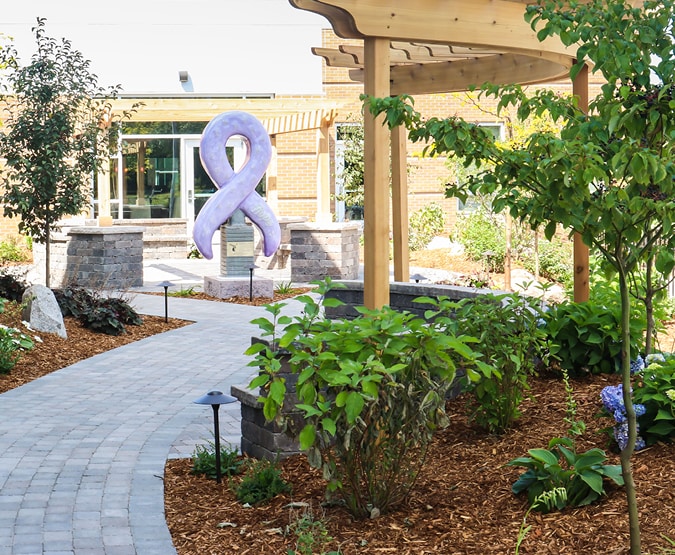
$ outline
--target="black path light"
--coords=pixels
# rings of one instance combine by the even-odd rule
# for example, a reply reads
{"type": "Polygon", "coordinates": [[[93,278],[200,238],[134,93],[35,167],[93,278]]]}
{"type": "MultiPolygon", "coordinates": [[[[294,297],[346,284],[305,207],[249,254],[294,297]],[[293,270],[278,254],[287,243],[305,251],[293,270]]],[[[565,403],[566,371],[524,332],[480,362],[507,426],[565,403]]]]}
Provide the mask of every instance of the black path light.
{"type": "Polygon", "coordinates": [[[254,269],[259,267],[257,265],[253,264],[249,266],[250,277],[249,290],[249,301],[251,302],[253,298],[253,277],[254,269]]]}
{"type": "Polygon", "coordinates": [[[165,322],[168,322],[168,288],[174,286],[173,282],[168,281],[164,281],[160,283],[157,285],[164,288],[165,308],[165,322]]]}
{"type": "Polygon", "coordinates": [[[219,417],[218,412],[221,404],[228,404],[236,402],[236,398],[216,390],[214,390],[193,401],[196,404],[211,405],[213,409],[214,419],[215,453],[216,459],[216,480],[219,485],[222,479],[220,442],[219,417]]]}
{"type": "Polygon", "coordinates": [[[417,283],[418,283],[422,280],[426,280],[428,278],[418,273],[417,273],[412,275],[409,277],[417,283]]]}

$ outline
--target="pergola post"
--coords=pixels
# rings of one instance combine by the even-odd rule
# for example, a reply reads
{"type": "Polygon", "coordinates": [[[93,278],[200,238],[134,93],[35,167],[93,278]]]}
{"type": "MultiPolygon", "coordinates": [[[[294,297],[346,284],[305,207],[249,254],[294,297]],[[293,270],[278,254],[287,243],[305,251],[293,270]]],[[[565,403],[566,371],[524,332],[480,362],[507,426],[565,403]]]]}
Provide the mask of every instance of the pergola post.
{"type": "MultiPolygon", "coordinates": [[[[575,233],[573,239],[573,262],[574,266],[573,285],[573,298],[574,302],[584,302],[589,300],[589,279],[590,275],[589,264],[589,248],[583,242],[580,234],[575,233]]],[[[589,101],[588,84],[588,67],[584,66],[573,81],[573,93],[578,99],[579,108],[587,114],[589,101]]]]}
{"type": "Polygon", "coordinates": [[[391,130],[391,164],[392,186],[392,208],[393,242],[394,280],[400,282],[409,282],[409,236],[408,203],[407,170],[406,164],[407,158],[407,136],[405,127],[398,126],[391,130]]]}
{"type": "Polygon", "coordinates": [[[100,227],[107,227],[113,225],[113,219],[111,215],[110,175],[109,166],[104,164],[100,169],[97,176],[98,212],[97,222],[100,227]]]}
{"type": "Polygon", "coordinates": [[[316,221],[319,223],[327,223],[332,221],[332,216],[330,208],[330,169],[329,146],[329,125],[322,119],[321,126],[316,130],[317,136],[317,206],[316,221]]]}
{"type": "MultiPolygon", "coordinates": [[[[375,118],[367,110],[364,114],[364,259],[364,304],[367,308],[374,309],[389,304],[389,133],[383,124],[384,114],[375,118]]],[[[380,98],[389,96],[389,40],[384,38],[366,37],[364,41],[364,55],[365,63],[364,90],[365,94],[380,98]]]]}

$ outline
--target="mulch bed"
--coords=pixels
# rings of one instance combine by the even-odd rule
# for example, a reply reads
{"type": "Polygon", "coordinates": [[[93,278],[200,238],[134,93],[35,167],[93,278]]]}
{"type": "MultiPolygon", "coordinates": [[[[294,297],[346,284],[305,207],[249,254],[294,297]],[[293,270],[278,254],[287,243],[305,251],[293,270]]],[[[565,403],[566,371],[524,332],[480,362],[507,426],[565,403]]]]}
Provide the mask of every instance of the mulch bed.
{"type": "MultiPolygon", "coordinates": [[[[296,547],[297,538],[288,528],[304,511],[286,507],[290,501],[307,503],[315,519],[323,519],[333,540],[320,548],[323,552],[339,549],[343,555],[396,553],[404,555],[443,554],[512,554],[527,507],[527,498],[514,496],[509,489],[522,470],[504,464],[536,447],[546,447],[550,438],[565,435],[565,390],[559,379],[540,377],[532,380],[532,398],[523,403],[523,415],[514,429],[498,437],[476,429],[467,421],[462,398],[447,403],[452,426],[437,434],[416,487],[403,506],[375,520],[355,521],[342,507],[324,506],[324,484],[318,472],[309,468],[303,455],[280,462],[285,479],[294,486],[291,494],[279,496],[267,504],[245,509],[237,502],[227,481],[219,486],[212,480],[191,474],[191,460],[168,460],[165,478],[166,517],[179,555],[227,554],[285,554],[296,547]]],[[[520,554],[628,554],[629,534],[624,490],[608,483],[606,487],[608,495],[595,505],[542,515],[532,512],[527,522],[533,526],[520,548],[520,554]]],[[[643,553],[657,554],[671,546],[662,533],[675,540],[675,447],[659,444],[634,455],[634,470],[641,516],[643,553]]],[[[578,451],[608,446],[608,437],[598,431],[612,422],[595,417],[600,407],[599,393],[603,386],[617,383],[618,376],[597,376],[573,381],[574,396],[578,404],[577,417],[587,423],[587,431],[578,441],[578,451]]],[[[618,455],[609,451],[611,464],[619,464],[618,455]]]]}

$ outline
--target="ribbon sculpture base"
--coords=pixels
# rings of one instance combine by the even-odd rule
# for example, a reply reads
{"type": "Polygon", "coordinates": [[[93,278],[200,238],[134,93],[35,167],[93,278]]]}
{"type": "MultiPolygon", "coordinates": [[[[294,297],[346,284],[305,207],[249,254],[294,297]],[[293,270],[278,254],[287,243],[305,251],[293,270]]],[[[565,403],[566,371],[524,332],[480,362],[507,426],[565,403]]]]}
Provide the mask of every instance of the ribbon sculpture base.
{"type": "Polygon", "coordinates": [[[204,281],[204,292],[208,295],[217,298],[227,299],[233,297],[258,298],[262,297],[269,298],[273,298],[274,294],[274,282],[272,279],[255,276],[251,278],[214,276],[214,277],[205,276],[204,281]]]}

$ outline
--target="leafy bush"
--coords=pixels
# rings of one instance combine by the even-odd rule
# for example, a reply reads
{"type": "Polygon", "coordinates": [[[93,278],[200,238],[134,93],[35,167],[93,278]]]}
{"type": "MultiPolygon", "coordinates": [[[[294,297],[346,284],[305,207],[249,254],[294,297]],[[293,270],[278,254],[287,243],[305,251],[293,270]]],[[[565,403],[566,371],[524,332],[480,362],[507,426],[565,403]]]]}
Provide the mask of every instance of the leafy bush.
{"type": "Polygon", "coordinates": [[[429,312],[426,316],[436,318],[443,317],[443,322],[453,334],[467,334],[478,339],[475,349],[482,354],[481,360],[491,370],[468,381],[465,387],[471,394],[470,407],[472,419],[480,426],[494,433],[499,433],[510,427],[520,415],[519,407],[528,389],[528,376],[534,373],[538,361],[547,359],[547,335],[538,325],[541,315],[538,301],[530,298],[509,294],[505,295],[484,295],[455,302],[445,298],[438,300],[423,297],[423,302],[436,306],[436,313],[429,312]]]}
{"type": "MultiPolygon", "coordinates": [[[[213,480],[217,479],[216,450],[214,442],[209,442],[206,446],[197,446],[192,456],[192,460],[193,464],[192,469],[192,474],[202,474],[213,480]]],[[[238,474],[242,468],[243,462],[239,457],[237,449],[231,449],[226,446],[221,446],[220,453],[220,458],[221,476],[230,476],[238,474]]]]}
{"type": "Polygon", "coordinates": [[[675,433],[675,355],[667,355],[655,354],[646,356],[646,367],[641,371],[635,374],[636,378],[633,393],[633,400],[635,404],[643,405],[645,409],[644,414],[640,415],[638,421],[642,436],[648,446],[657,441],[672,438],[675,433]]]}
{"type": "Polygon", "coordinates": [[[437,236],[443,232],[445,224],[445,219],[442,207],[436,203],[432,203],[411,214],[409,221],[409,247],[411,251],[417,251],[425,248],[433,238],[437,236]]]}
{"type": "Polygon", "coordinates": [[[22,301],[23,294],[27,288],[27,284],[12,274],[4,273],[0,275],[0,297],[11,301],[20,302],[22,301]]]}
{"type": "MultiPolygon", "coordinates": [[[[551,241],[541,240],[538,243],[539,269],[539,274],[546,279],[560,283],[567,287],[571,287],[573,283],[573,275],[572,271],[573,265],[573,251],[572,243],[568,241],[563,241],[555,236],[551,241]]],[[[533,249],[527,249],[529,250],[519,255],[519,260],[528,271],[534,273],[535,269],[535,257],[533,249]]]]}
{"type": "MultiPolygon", "coordinates": [[[[620,362],[621,346],[620,307],[615,304],[607,306],[593,291],[590,300],[582,303],[565,302],[553,307],[545,314],[546,328],[551,340],[551,353],[559,362],[561,367],[574,376],[603,373],[617,373],[620,362]]],[[[642,338],[645,328],[644,313],[641,319],[638,314],[630,320],[631,334],[631,352],[636,353],[641,351],[643,344],[642,338]]]]}
{"type": "Polygon", "coordinates": [[[0,242],[0,261],[5,262],[26,262],[29,258],[27,248],[20,245],[18,240],[14,236],[8,239],[0,242]]]}
{"type": "Polygon", "coordinates": [[[134,309],[124,300],[118,297],[101,297],[83,288],[77,287],[66,287],[68,288],[53,290],[63,316],[72,316],[76,318],[87,328],[109,335],[120,335],[126,331],[125,325],[142,325],[142,319],[134,309]]]}
{"type": "Polygon", "coordinates": [[[460,217],[456,225],[456,239],[464,246],[466,255],[474,261],[487,262],[485,252],[491,252],[489,271],[503,272],[506,246],[503,221],[495,215],[490,215],[483,211],[476,211],[460,217]]]}
{"type": "Polygon", "coordinates": [[[6,374],[10,372],[19,360],[23,351],[32,349],[34,346],[33,340],[28,336],[15,328],[0,325],[0,374],[6,374]]]}
{"type": "MultiPolygon", "coordinates": [[[[456,358],[468,365],[475,356],[468,344],[473,339],[456,337],[441,326],[429,325],[425,320],[410,313],[400,313],[386,307],[380,310],[357,309],[360,314],[353,320],[327,320],[322,318],[321,306],[338,306],[339,300],[324,298],[318,302],[310,295],[297,297],[305,306],[303,314],[285,325],[278,346],[290,350],[292,371],[299,373],[297,383],[298,408],[305,413],[306,424],[299,436],[301,448],[306,451],[311,465],[323,469],[330,491],[339,491],[351,513],[359,517],[370,516],[372,511],[384,512],[404,500],[414,485],[434,431],[448,423],[445,413],[445,396],[455,377],[456,358]]],[[[278,374],[279,363],[270,348],[254,344],[246,353],[258,356],[250,365],[262,367],[262,374],[251,382],[250,388],[263,386],[268,394],[261,399],[267,419],[276,418],[286,395],[286,384],[278,374]]],[[[254,320],[268,335],[275,335],[273,322],[254,320]]],[[[332,284],[328,281],[319,284],[318,292],[324,296],[332,284]]]]}
{"type": "Polygon", "coordinates": [[[236,489],[235,493],[238,500],[243,504],[247,503],[252,505],[269,500],[281,493],[289,492],[291,489],[290,485],[282,479],[281,472],[271,461],[259,460],[252,465],[236,489]]]}

